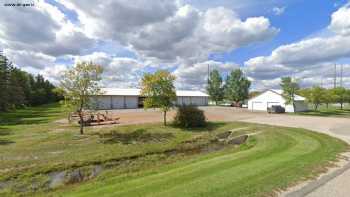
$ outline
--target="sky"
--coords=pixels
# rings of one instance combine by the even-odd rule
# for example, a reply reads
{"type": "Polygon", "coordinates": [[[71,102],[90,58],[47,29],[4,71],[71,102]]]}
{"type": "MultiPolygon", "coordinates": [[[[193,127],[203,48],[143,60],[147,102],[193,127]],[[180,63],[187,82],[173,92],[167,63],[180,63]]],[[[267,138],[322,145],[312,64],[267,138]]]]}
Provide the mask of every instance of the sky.
{"type": "Polygon", "coordinates": [[[58,85],[64,70],[71,68],[77,63],[83,61],[92,61],[103,66],[104,70],[102,83],[104,87],[137,88],[141,77],[145,73],[154,72],[159,69],[167,70],[176,76],[176,88],[181,89],[204,90],[207,79],[207,68],[220,70],[224,79],[234,69],[240,68],[252,82],[251,90],[261,90],[279,87],[281,77],[290,76],[297,80],[303,88],[318,85],[325,87],[333,87],[335,64],[337,65],[338,87],[340,84],[340,68],[343,68],[343,86],[350,88],[350,2],[346,0],[244,0],[173,0],[97,0],[93,1],[77,0],[0,0],[0,50],[18,67],[29,72],[42,75],[58,85]],[[8,6],[12,3],[29,3],[31,6],[8,6]]]}

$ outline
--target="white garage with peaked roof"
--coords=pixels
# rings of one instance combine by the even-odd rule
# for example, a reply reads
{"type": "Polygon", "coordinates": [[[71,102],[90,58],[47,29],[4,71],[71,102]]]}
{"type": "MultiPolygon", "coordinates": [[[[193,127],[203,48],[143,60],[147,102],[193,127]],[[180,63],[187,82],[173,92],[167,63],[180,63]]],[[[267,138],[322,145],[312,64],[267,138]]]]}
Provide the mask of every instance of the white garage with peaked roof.
{"type": "MultiPolygon", "coordinates": [[[[93,100],[95,105],[97,109],[105,109],[103,110],[112,109],[132,109],[139,108],[143,107],[143,102],[144,98],[141,94],[141,89],[131,89],[109,88],[103,88],[100,95],[93,96],[93,100]]],[[[209,96],[201,91],[191,91],[178,90],[176,93],[177,97],[175,105],[187,105],[204,106],[208,106],[208,100],[209,96]]]]}
{"type": "Polygon", "coordinates": [[[278,105],[284,107],[286,112],[297,112],[306,111],[308,110],[308,106],[305,100],[305,98],[298,95],[295,95],[295,100],[294,104],[294,108],[292,104],[286,104],[286,100],[282,95],[283,91],[281,90],[277,90],[271,89],[265,91],[259,95],[255,97],[248,100],[248,109],[254,111],[267,111],[267,108],[272,106],[274,105],[278,105]]]}

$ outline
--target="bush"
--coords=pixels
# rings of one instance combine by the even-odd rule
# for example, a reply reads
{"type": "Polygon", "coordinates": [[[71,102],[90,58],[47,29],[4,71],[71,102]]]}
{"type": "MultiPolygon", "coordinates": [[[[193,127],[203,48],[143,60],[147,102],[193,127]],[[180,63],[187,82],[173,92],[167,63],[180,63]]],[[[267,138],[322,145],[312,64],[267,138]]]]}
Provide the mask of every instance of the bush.
{"type": "Polygon", "coordinates": [[[189,128],[202,127],[206,126],[206,118],[203,111],[194,106],[179,106],[176,115],[174,119],[174,124],[177,126],[185,128],[189,128]]]}

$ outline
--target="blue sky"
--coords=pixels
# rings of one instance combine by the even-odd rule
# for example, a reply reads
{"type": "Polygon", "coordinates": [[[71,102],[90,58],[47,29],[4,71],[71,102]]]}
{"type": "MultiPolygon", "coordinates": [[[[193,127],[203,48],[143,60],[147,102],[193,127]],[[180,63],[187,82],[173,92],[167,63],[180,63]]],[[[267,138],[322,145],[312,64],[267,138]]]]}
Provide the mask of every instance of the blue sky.
{"type": "Polygon", "coordinates": [[[279,7],[285,7],[284,13],[280,15],[275,15],[271,10],[265,8],[263,12],[258,10],[247,17],[252,16],[255,14],[262,14],[270,19],[272,25],[279,28],[280,30],[279,34],[272,39],[261,43],[249,45],[227,53],[219,54],[213,57],[213,59],[221,61],[234,61],[242,65],[247,59],[257,56],[265,55],[269,55],[271,51],[281,45],[295,42],[320,31],[322,31],[327,27],[330,22],[331,18],[330,19],[331,14],[342,6],[345,5],[346,1],[325,1],[313,0],[301,1],[296,0],[287,2],[284,4],[279,4],[279,7]]]}
{"type": "Polygon", "coordinates": [[[345,72],[344,76],[345,86],[350,86],[350,77],[349,68],[350,50],[344,47],[350,40],[350,23],[345,19],[350,17],[350,9],[346,0],[323,1],[311,0],[268,0],[264,1],[254,0],[219,0],[215,1],[203,0],[152,1],[136,0],[132,4],[125,0],[98,0],[93,3],[80,0],[36,0],[34,7],[20,8],[4,6],[0,8],[0,46],[16,65],[28,71],[42,74],[58,84],[62,72],[80,61],[93,61],[105,67],[104,85],[115,87],[137,87],[142,73],[153,72],[158,69],[167,69],[177,77],[177,87],[183,89],[204,89],[207,75],[206,70],[208,64],[222,73],[223,77],[233,69],[241,68],[253,82],[252,89],[277,88],[281,76],[293,76],[304,86],[319,85],[320,81],[328,88],[332,83],[333,63],[343,64],[345,72]]]}

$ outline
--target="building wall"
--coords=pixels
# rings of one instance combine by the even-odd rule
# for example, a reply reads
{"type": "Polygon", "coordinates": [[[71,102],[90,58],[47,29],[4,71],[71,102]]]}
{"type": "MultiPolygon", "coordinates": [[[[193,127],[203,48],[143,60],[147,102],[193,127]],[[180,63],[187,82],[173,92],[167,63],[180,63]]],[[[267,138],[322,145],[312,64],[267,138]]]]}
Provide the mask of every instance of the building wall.
{"type": "Polygon", "coordinates": [[[114,109],[129,109],[138,108],[138,96],[97,96],[93,98],[93,102],[95,103],[96,108],[101,110],[114,109]]]}
{"type": "MultiPolygon", "coordinates": [[[[285,108],[286,112],[294,112],[294,109],[292,104],[285,104],[285,99],[280,95],[271,91],[266,91],[260,95],[248,101],[248,109],[254,111],[267,111],[267,108],[272,106],[273,105],[279,105],[285,108]]],[[[295,104],[295,110],[296,112],[301,111],[307,111],[308,109],[307,104],[303,101],[296,101],[295,104]]]]}
{"type": "Polygon", "coordinates": [[[175,104],[180,105],[188,105],[203,106],[207,106],[208,104],[208,98],[206,97],[177,97],[177,103],[175,104]]]}
{"type": "MultiPolygon", "coordinates": [[[[94,98],[93,96],[93,101],[96,108],[101,110],[116,109],[133,109],[138,108],[138,96],[95,96],[94,98]]],[[[203,106],[207,106],[208,104],[208,98],[206,97],[177,97],[177,100],[175,104],[180,105],[190,105],[203,106]]]]}

